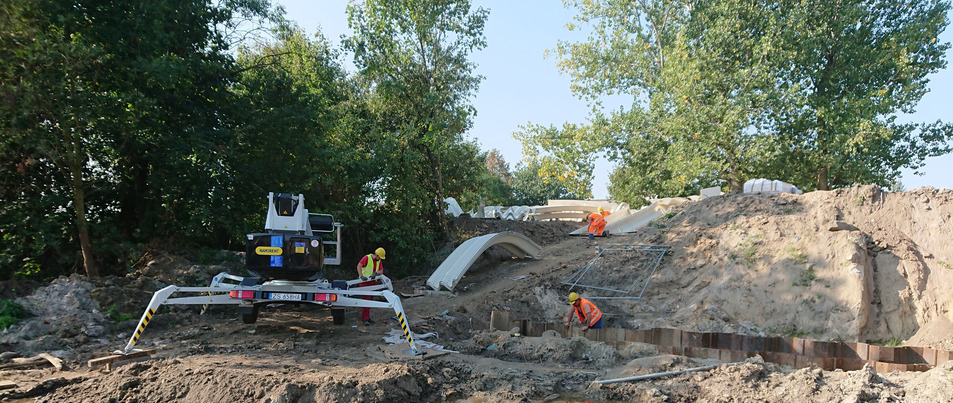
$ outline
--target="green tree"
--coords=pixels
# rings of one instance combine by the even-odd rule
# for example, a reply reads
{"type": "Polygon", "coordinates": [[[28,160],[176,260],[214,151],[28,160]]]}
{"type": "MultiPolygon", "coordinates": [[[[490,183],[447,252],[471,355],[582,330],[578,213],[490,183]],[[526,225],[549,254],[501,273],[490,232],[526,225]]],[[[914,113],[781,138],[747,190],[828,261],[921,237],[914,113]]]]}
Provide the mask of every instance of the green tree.
{"type": "Polygon", "coordinates": [[[561,187],[565,188],[567,193],[579,198],[590,198],[595,160],[605,143],[605,134],[593,134],[599,131],[598,127],[566,123],[561,129],[554,126],[528,125],[520,127],[520,131],[514,133],[514,137],[521,142],[524,156],[536,170],[538,178],[546,184],[554,180],[559,182],[561,187]]]}
{"type": "Polygon", "coordinates": [[[504,159],[499,150],[494,148],[487,153],[485,159],[485,165],[489,172],[500,178],[505,184],[512,184],[512,175],[510,171],[508,163],[504,159]]]}
{"type": "MultiPolygon", "coordinates": [[[[108,165],[99,163],[106,161],[113,141],[107,133],[118,130],[132,119],[133,114],[125,94],[112,91],[104,91],[96,78],[107,73],[109,56],[100,45],[78,32],[71,32],[64,26],[51,23],[52,16],[44,14],[42,6],[54,6],[43,2],[18,0],[2,5],[3,33],[1,50],[4,63],[1,76],[3,121],[2,132],[8,144],[15,144],[29,156],[35,156],[30,165],[50,165],[72,196],[71,205],[86,275],[98,276],[99,266],[93,255],[87,204],[88,183],[93,175],[109,175],[108,165]]],[[[25,171],[31,158],[27,157],[20,170],[25,171]]]]}
{"type": "Polygon", "coordinates": [[[514,200],[513,205],[526,205],[533,206],[546,205],[550,199],[577,199],[582,198],[568,190],[565,182],[547,173],[538,161],[531,161],[527,164],[519,163],[513,175],[513,184],[514,200]]]}
{"type": "Polygon", "coordinates": [[[759,129],[770,103],[771,63],[767,55],[779,36],[777,22],[767,10],[744,1],[726,0],[694,4],[682,2],[652,1],[626,3],[608,2],[573,2],[581,15],[576,19],[593,24],[590,39],[580,43],[561,42],[558,48],[559,66],[573,76],[575,91],[582,97],[595,100],[602,96],[617,93],[630,94],[633,98],[632,107],[606,113],[594,108],[591,136],[602,138],[601,146],[618,168],[611,176],[610,194],[617,199],[640,205],[646,196],[684,194],[712,184],[726,183],[731,190],[740,191],[744,181],[766,156],[773,152],[771,136],[759,129]]]}
{"type": "Polygon", "coordinates": [[[362,184],[377,172],[357,164],[364,159],[359,137],[338,129],[347,112],[346,106],[351,99],[352,84],[338,60],[338,55],[322,35],[310,41],[300,29],[288,29],[279,34],[276,41],[253,49],[244,49],[237,59],[242,69],[238,81],[232,88],[240,115],[235,117],[235,136],[230,142],[226,169],[231,180],[228,193],[236,200],[236,205],[251,208],[236,216],[246,218],[233,223],[228,233],[240,235],[252,228],[261,226],[261,213],[265,194],[269,192],[303,193],[311,211],[336,214],[352,209],[357,203],[353,201],[365,197],[362,184]]]}
{"type": "Polygon", "coordinates": [[[951,44],[938,42],[937,38],[948,26],[949,2],[936,0],[853,0],[837,2],[796,2],[789,8],[790,16],[780,54],[782,63],[775,76],[784,78],[781,85],[786,91],[783,104],[772,116],[785,143],[785,157],[777,163],[794,167],[801,176],[794,182],[809,189],[828,189],[862,183],[872,183],[888,186],[899,178],[901,167],[920,168],[925,158],[951,152],[948,142],[953,136],[953,127],[943,122],[901,124],[896,122],[898,113],[912,113],[916,105],[928,90],[929,75],[946,67],[945,53],[951,44]]]}
{"type": "Polygon", "coordinates": [[[493,205],[508,206],[514,204],[513,190],[510,184],[512,180],[512,175],[509,171],[508,165],[498,151],[494,149],[488,152],[480,152],[477,144],[471,142],[466,144],[469,151],[458,155],[472,156],[472,161],[467,162],[460,160],[459,167],[466,167],[467,172],[459,172],[467,175],[455,175],[459,191],[451,195],[455,198],[464,210],[476,210],[481,201],[486,205],[493,205]]]}
{"type": "MultiPolygon", "coordinates": [[[[237,28],[237,20],[255,15],[273,17],[267,1],[257,0],[210,5],[208,1],[170,2],[11,0],[0,5],[0,115],[5,157],[13,158],[18,174],[28,178],[50,173],[56,177],[42,183],[52,186],[32,194],[2,192],[4,200],[17,200],[16,206],[45,205],[49,219],[65,208],[73,212],[71,222],[76,236],[64,228],[65,237],[36,248],[57,248],[73,242],[79,245],[86,274],[94,276],[100,273],[95,253],[117,255],[117,244],[185,235],[181,239],[195,238],[213,227],[226,198],[222,160],[230,122],[228,86],[235,72],[226,37],[237,28]],[[57,195],[70,194],[69,200],[50,196],[54,188],[57,195]]],[[[29,216],[30,212],[10,210],[1,222],[29,216]]]]}
{"type": "Polygon", "coordinates": [[[945,28],[948,3],[942,1],[781,3],[729,0],[700,3],[661,0],[633,2],[599,1],[566,1],[580,12],[575,20],[592,30],[587,40],[577,43],[561,42],[558,47],[559,66],[573,77],[573,91],[597,105],[604,95],[625,94],[632,96],[632,107],[606,113],[595,107],[587,129],[528,131],[523,144],[537,145],[550,155],[566,154],[572,157],[551,159],[546,162],[568,172],[587,151],[577,132],[586,131],[618,167],[611,175],[610,195],[637,205],[644,196],[685,194],[706,186],[721,185],[738,192],[747,178],[776,177],[808,189],[873,182],[885,186],[895,182],[901,167],[918,168],[925,157],[949,152],[946,142],[952,135],[949,124],[894,124],[897,112],[910,112],[925,90],[927,75],[945,66],[942,55],[949,45],[936,43],[936,36],[945,28]]]}
{"type": "Polygon", "coordinates": [[[482,78],[473,73],[475,66],[467,57],[486,46],[483,31],[488,12],[483,9],[472,10],[468,0],[387,1],[369,0],[348,5],[349,24],[356,34],[346,41],[346,48],[352,51],[361,74],[374,88],[372,103],[377,110],[384,148],[376,150],[381,158],[389,158],[382,189],[399,204],[411,203],[425,206],[444,235],[448,230],[442,206],[446,193],[446,166],[453,155],[446,152],[462,141],[461,135],[471,124],[473,109],[469,102],[482,78]]]}

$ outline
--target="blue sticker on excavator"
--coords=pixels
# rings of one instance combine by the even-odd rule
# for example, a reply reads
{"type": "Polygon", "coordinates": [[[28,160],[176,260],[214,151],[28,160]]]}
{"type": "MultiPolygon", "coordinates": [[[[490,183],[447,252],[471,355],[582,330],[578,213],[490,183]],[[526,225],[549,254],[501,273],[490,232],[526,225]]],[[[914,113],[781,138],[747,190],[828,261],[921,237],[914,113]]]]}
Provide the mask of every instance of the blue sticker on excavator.
{"type": "Polygon", "coordinates": [[[270,259],[270,266],[273,267],[282,267],[282,256],[278,255],[280,256],[271,256],[270,259]]]}
{"type": "Polygon", "coordinates": [[[283,236],[271,236],[271,246],[274,247],[283,247],[283,236]]]}

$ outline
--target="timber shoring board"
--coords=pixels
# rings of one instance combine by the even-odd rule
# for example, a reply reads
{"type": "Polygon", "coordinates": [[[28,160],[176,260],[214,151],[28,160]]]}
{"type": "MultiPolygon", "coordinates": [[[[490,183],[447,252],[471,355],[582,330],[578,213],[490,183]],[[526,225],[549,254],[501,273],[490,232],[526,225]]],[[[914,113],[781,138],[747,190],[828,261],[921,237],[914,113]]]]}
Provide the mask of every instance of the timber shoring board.
{"type": "Polygon", "coordinates": [[[88,360],[88,366],[91,368],[96,368],[103,367],[106,371],[110,371],[114,363],[131,360],[143,357],[150,356],[156,352],[153,348],[148,350],[140,350],[126,354],[115,354],[108,356],[88,360]]]}
{"type": "MultiPolygon", "coordinates": [[[[725,333],[699,333],[667,328],[658,328],[642,330],[608,328],[591,330],[585,333],[574,327],[567,332],[560,332],[566,337],[582,337],[615,345],[637,342],[657,345],[660,353],[684,355],[699,358],[718,358],[733,362],[760,354],[765,361],[798,368],[816,367],[826,370],[860,370],[868,363],[879,372],[890,371],[925,371],[953,359],[953,352],[923,347],[892,347],[850,342],[829,342],[799,338],[750,336],[725,333]]],[[[558,324],[520,320],[519,326],[524,336],[539,337],[546,330],[565,330],[558,324]]]]}

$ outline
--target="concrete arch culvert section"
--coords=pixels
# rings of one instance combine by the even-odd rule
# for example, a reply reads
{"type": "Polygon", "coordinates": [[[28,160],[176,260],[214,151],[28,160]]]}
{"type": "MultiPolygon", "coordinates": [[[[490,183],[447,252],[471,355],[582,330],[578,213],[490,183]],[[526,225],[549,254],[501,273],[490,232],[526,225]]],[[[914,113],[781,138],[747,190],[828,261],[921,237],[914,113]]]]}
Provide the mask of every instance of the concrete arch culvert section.
{"type": "Polygon", "coordinates": [[[503,232],[484,235],[472,238],[466,241],[454,250],[443,262],[430,277],[427,281],[427,285],[434,290],[439,290],[441,286],[451,291],[464,274],[483,252],[492,246],[500,246],[518,258],[527,257],[536,258],[540,253],[542,249],[538,244],[521,234],[514,232],[503,232]]]}

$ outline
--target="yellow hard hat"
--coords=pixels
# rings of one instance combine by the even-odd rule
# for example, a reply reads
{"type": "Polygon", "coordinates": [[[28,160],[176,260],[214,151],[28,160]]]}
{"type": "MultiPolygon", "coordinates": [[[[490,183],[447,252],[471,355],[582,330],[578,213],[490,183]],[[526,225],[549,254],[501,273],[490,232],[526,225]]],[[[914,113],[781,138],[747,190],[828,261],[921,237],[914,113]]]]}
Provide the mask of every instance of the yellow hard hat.
{"type": "Polygon", "coordinates": [[[603,207],[599,207],[598,210],[600,213],[604,211],[603,207]]]}
{"type": "Polygon", "coordinates": [[[383,260],[385,259],[385,250],[381,247],[380,247],[376,249],[375,254],[383,260]]]}
{"type": "Polygon", "coordinates": [[[569,304],[573,304],[579,297],[577,293],[575,292],[571,292],[569,295],[569,304]]]}

